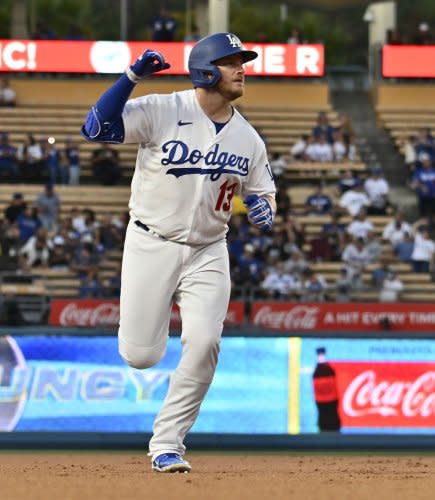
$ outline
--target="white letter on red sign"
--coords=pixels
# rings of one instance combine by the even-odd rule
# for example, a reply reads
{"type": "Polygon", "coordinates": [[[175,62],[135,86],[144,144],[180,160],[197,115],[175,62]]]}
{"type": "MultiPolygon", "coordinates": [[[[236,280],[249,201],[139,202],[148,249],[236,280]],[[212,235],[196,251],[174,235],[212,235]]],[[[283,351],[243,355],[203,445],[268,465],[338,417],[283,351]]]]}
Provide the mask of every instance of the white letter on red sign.
{"type": "Polygon", "coordinates": [[[4,47],[3,54],[3,59],[4,63],[9,69],[16,70],[21,70],[25,68],[27,63],[26,45],[21,42],[16,41],[8,44],[4,47]],[[13,52],[19,52],[23,53],[24,57],[20,59],[13,59],[13,52]]]}
{"type": "Polygon", "coordinates": [[[276,45],[278,46],[266,46],[264,59],[265,63],[265,72],[268,74],[281,74],[285,72],[284,59],[284,54],[285,50],[283,46],[276,45]]]}
{"type": "Polygon", "coordinates": [[[320,75],[320,70],[318,66],[319,58],[319,54],[318,50],[312,47],[306,47],[302,46],[296,48],[296,70],[297,74],[303,74],[310,73],[314,75],[320,75]]]}

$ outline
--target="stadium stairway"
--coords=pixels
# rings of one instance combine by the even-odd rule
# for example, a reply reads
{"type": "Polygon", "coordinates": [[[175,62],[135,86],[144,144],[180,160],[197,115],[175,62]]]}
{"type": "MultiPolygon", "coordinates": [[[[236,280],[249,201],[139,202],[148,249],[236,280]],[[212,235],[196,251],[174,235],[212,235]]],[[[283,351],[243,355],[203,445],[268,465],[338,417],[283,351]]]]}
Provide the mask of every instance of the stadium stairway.
{"type": "Polygon", "coordinates": [[[381,166],[386,178],[391,185],[391,201],[398,206],[412,219],[417,216],[416,209],[415,196],[406,185],[407,180],[405,163],[396,146],[392,137],[378,121],[372,101],[368,92],[362,91],[333,91],[331,95],[332,106],[338,113],[342,112],[348,114],[352,121],[358,141],[358,147],[361,159],[368,167],[381,166]]]}

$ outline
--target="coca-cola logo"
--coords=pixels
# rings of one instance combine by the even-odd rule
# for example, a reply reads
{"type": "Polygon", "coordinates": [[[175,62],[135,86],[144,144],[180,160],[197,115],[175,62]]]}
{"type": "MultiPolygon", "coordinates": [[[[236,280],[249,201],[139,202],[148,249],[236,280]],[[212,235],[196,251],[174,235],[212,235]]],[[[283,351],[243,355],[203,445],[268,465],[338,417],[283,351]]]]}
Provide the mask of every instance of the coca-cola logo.
{"type": "Polygon", "coordinates": [[[435,371],[428,371],[421,374],[411,381],[397,380],[383,380],[379,378],[374,370],[368,370],[361,373],[349,384],[344,393],[342,406],[345,414],[351,417],[361,417],[376,414],[386,417],[402,416],[408,418],[417,417],[430,418],[435,416],[435,371]]]}
{"type": "Polygon", "coordinates": [[[73,302],[71,302],[64,307],[60,313],[59,317],[59,321],[62,326],[111,326],[119,324],[120,310],[119,304],[115,303],[101,303],[93,307],[91,306],[85,307],[73,302]]]}
{"type": "Polygon", "coordinates": [[[318,318],[319,308],[315,306],[303,306],[305,305],[296,306],[290,309],[282,310],[277,310],[271,305],[265,305],[260,307],[255,314],[253,320],[255,325],[266,327],[279,330],[312,330],[316,328],[318,323],[318,318]]]}

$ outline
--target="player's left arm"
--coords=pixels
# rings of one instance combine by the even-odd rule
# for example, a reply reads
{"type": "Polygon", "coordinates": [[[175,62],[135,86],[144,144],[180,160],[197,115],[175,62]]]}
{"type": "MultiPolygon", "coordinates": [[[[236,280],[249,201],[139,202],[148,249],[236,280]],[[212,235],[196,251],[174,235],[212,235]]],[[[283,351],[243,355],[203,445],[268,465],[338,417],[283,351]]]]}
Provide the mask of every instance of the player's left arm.
{"type": "Polygon", "coordinates": [[[248,220],[254,225],[264,230],[269,229],[272,225],[276,210],[275,194],[276,190],[273,175],[270,168],[265,148],[262,145],[261,151],[256,160],[255,160],[242,191],[244,198],[244,202],[248,211],[248,220]]]}

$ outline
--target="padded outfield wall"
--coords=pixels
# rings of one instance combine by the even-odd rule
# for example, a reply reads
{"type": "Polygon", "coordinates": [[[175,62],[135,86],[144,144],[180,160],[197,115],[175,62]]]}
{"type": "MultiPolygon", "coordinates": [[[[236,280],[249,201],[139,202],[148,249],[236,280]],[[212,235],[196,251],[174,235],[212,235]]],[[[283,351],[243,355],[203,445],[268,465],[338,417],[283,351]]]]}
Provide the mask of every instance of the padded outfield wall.
{"type": "MultiPolygon", "coordinates": [[[[418,334],[386,334],[384,338],[363,332],[348,338],[327,333],[309,336],[278,334],[264,330],[229,329],[222,340],[220,360],[214,381],[188,439],[188,445],[195,447],[223,447],[227,446],[337,448],[347,447],[372,448],[395,447],[433,448],[435,444],[435,337],[418,338],[418,334]],[[341,428],[339,432],[319,432],[312,377],[316,364],[316,350],[320,347],[325,348],[330,365],[335,369],[341,428]]],[[[127,367],[118,355],[116,337],[113,332],[93,329],[61,329],[40,327],[21,329],[2,329],[0,340],[0,445],[4,447],[25,446],[51,446],[144,447],[150,435],[153,420],[165,397],[170,375],[180,358],[181,346],[177,336],[169,338],[167,354],[157,366],[144,371],[127,367]]]]}

